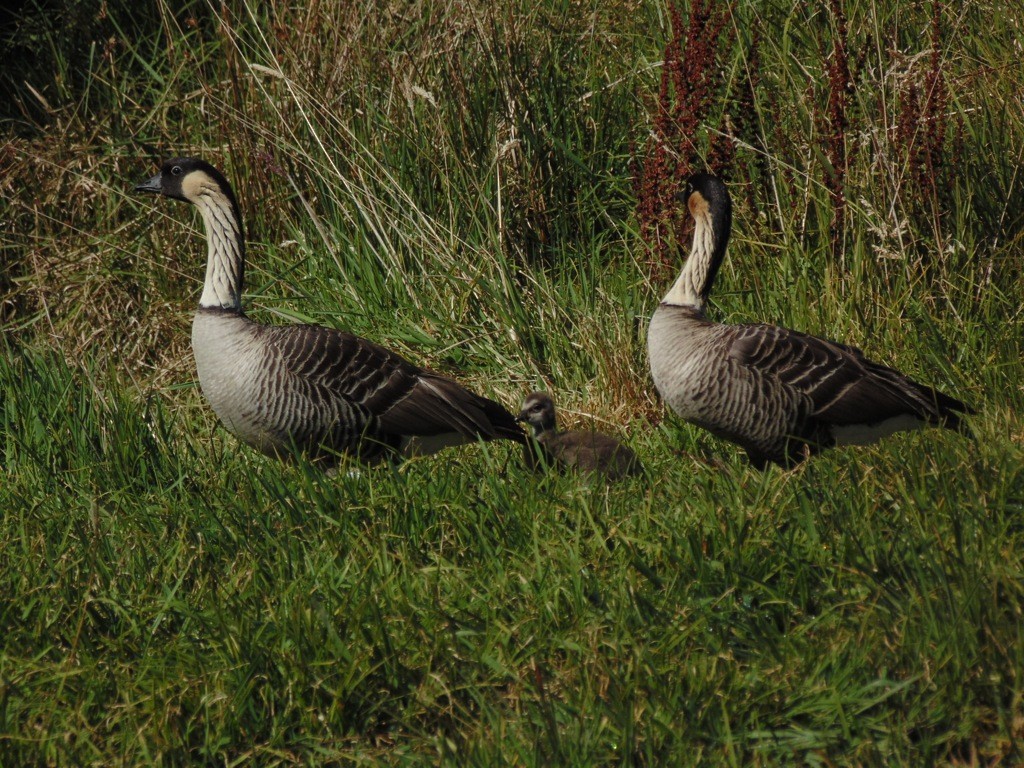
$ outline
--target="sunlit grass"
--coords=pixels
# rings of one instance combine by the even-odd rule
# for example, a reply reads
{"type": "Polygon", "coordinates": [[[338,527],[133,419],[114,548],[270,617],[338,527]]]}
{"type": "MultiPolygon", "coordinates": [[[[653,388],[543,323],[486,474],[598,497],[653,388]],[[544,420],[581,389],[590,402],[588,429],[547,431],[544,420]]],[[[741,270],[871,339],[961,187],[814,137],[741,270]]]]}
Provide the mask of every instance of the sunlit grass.
{"type": "Polygon", "coordinates": [[[850,137],[846,249],[833,259],[815,112],[831,27],[810,6],[738,8],[726,77],[746,77],[745,49],[758,25],[783,31],[761,42],[757,132],[767,175],[732,176],[736,231],[712,304],[721,320],[775,322],[841,340],[973,404],[972,439],[937,429],[828,453],[794,472],[754,472],[736,448],[666,417],[649,381],[644,348],[647,318],[666,287],[637,231],[632,175],[650,127],[668,18],[656,3],[533,4],[236,4],[230,9],[194,2],[135,11],[113,4],[74,33],[35,21],[23,38],[35,53],[11,88],[3,148],[0,385],[0,744],[3,764],[273,764],[985,765],[1020,760],[1023,526],[1020,161],[1024,142],[1018,43],[1011,13],[945,8],[951,125],[962,119],[966,146],[939,230],[908,182],[885,129],[926,42],[912,8],[846,2],[852,56],[861,56],[854,105],[871,129],[850,137]],[[570,426],[594,425],[630,442],[651,478],[596,488],[573,476],[535,477],[506,445],[475,446],[402,464],[325,477],[304,462],[279,463],[250,452],[219,428],[195,385],[187,332],[206,254],[198,219],[186,206],[131,195],[161,155],[202,154],[235,183],[249,236],[248,311],[263,322],[314,321],[367,336],[513,407],[532,389],[551,388],[570,426]]]}

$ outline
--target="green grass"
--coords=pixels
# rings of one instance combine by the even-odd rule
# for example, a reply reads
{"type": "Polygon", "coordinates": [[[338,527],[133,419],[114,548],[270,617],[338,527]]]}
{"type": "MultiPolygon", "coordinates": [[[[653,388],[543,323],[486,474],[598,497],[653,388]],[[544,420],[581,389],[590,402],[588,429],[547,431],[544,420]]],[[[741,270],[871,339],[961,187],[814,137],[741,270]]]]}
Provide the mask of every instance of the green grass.
{"type": "Polygon", "coordinates": [[[65,15],[29,15],[2,53],[21,64],[3,69],[0,300],[0,756],[2,765],[327,765],[1009,765],[1023,756],[1024,487],[1020,159],[1024,153],[1024,91],[1011,4],[943,9],[943,72],[950,86],[949,135],[936,197],[917,185],[893,132],[905,83],[923,78],[931,8],[856,0],[843,2],[857,79],[851,102],[844,247],[837,260],[830,249],[820,121],[833,20],[825,7],[738,5],[722,67],[725,93],[757,74],[753,137],[737,150],[735,235],[712,302],[724,321],[772,321],[844,341],[972,403],[974,440],[939,430],[896,436],[870,448],[833,450],[794,472],[754,472],[736,448],[666,416],[646,373],[645,323],[670,279],[638,236],[632,175],[650,129],[669,21],[658,3],[303,4],[235,3],[227,12],[198,0],[141,11],[68,2],[65,15]],[[572,476],[534,477],[506,445],[473,446],[403,464],[326,477],[300,460],[286,465],[252,453],[219,428],[196,387],[187,335],[206,253],[197,217],[186,206],[130,194],[161,156],[197,153],[222,167],[237,187],[250,240],[247,299],[254,318],[279,323],[306,319],[360,333],[514,407],[528,390],[551,388],[571,425],[592,424],[629,440],[651,476],[605,489],[572,476]],[[756,74],[747,57],[756,28],[785,30],[761,44],[756,74]]]}

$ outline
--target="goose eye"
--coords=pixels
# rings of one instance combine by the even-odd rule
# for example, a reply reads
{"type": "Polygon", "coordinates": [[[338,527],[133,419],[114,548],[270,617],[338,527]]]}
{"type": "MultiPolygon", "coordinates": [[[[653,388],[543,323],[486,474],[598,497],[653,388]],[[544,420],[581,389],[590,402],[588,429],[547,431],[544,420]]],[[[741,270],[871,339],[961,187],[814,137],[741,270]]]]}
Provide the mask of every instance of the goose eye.
{"type": "Polygon", "coordinates": [[[172,176],[180,176],[182,172],[182,170],[181,166],[177,166],[172,167],[171,172],[172,176]]]}

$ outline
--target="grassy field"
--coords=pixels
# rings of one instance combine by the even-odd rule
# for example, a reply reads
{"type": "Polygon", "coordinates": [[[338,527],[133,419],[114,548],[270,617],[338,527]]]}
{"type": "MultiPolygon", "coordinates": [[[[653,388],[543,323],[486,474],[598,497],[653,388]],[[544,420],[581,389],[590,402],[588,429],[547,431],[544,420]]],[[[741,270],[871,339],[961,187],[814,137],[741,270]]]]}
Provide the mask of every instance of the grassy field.
{"type": "Polygon", "coordinates": [[[673,5],[635,0],[421,0],[409,3],[65,2],[45,13],[27,3],[17,22],[2,20],[0,191],[0,765],[83,765],[1014,765],[1024,759],[1024,401],[1022,249],[1024,245],[1024,18],[1014,3],[801,2],[673,5]],[[247,307],[262,322],[313,321],[363,334],[515,408],[530,389],[553,390],[568,426],[592,425],[628,440],[651,474],[607,489],[572,476],[535,477],[507,445],[471,446],[403,464],[328,478],[301,460],[285,465],[252,453],[220,428],[196,387],[188,333],[206,258],[200,220],[186,206],[131,193],[164,156],[197,154],[221,167],[236,186],[250,238],[247,307]],[[667,416],[646,373],[646,322],[681,262],[688,235],[670,196],[685,171],[708,167],[726,176],[736,205],[733,241],[712,302],[720,320],[775,322],[844,341],[972,404],[974,439],[939,430],[896,436],[870,448],[835,450],[792,472],[751,470],[738,449],[667,416]]]}

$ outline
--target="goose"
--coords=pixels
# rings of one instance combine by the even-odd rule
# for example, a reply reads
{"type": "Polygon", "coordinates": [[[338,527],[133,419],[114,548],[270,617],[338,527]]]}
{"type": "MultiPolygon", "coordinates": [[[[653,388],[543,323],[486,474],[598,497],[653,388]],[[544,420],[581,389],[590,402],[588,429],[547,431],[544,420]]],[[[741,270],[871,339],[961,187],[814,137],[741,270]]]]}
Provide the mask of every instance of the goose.
{"type": "Polygon", "coordinates": [[[267,326],[247,318],[242,307],[245,249],[240,208],[226,177],[208,163],[198,158],[177,158],[164,161],[158,174],[135,187],[137,192],[153,193],[193,204],[202,216],[209,246],[205,282],[192,325],[192,345],[201,391],[225,428],[243,442],[268,455],[284,457],[298,450],[331,469],[345,453],[365,463],[431,453],[446,447],[476,441],[508,439],[525,445],[526,436],[513,415],[498,403],[471,392],[453,380],[417,366],[387,348],[347,332],[317,325],[267,326]]]}
{"type": "Polygon", "coordinates": [[[557,428],[557,421],[555,405],[550,395],[544,392],[531,392],[523,401],[518,420],[529,424],[534,430],[536,442],[545,464],[562,469],[571,468],[582,472],[599,474],[613,481],[642,473],[643,468],[637,456],[630,448],[611,436],[591,431],[578,431],[560,432],[557,428]]]}
{"type": "Polygon", "coordinates": [[[744,448],[752,465],[763,470],[770,462],[788,468],[832,445],[866,445],[898,431],[933,425],[956,429],[961,427],[961,415],[974,412],[965,403],[867,358],[856,348],[781,327],[763,324],[726,325],[707,320],[704,308],[726,250],[731,228],[731,201],[723,181],[704,173],[691,177],[679,197],[696,221],[691,253],[674,284],[654,312],[647,332],[650,373],[659,393],[676,415],[744,448]]]}

